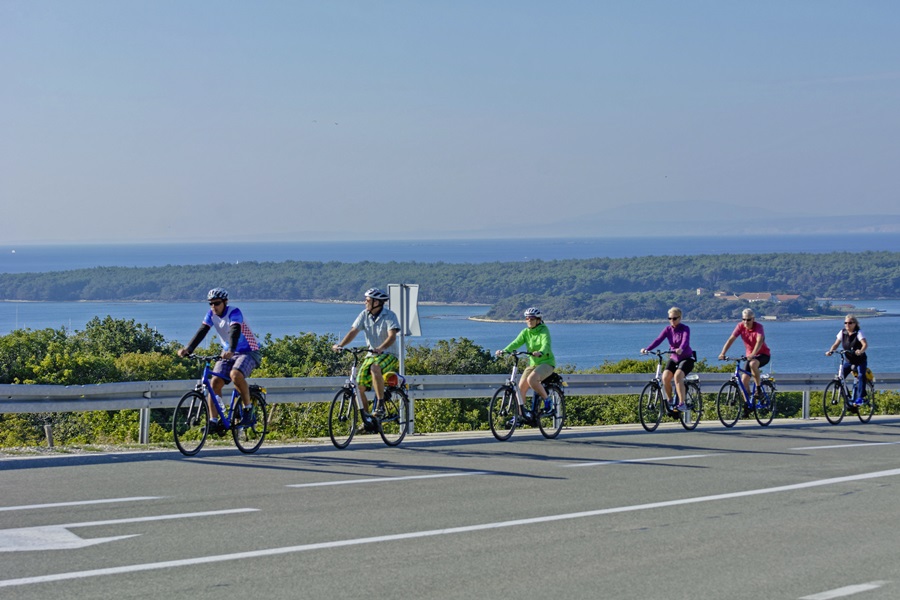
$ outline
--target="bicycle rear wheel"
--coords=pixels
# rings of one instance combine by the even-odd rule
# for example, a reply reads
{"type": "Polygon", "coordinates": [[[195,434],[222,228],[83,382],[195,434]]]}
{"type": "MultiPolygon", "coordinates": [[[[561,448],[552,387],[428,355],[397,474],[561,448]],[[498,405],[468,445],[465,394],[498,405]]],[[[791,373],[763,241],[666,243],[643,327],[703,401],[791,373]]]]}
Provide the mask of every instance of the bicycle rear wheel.
{"type": "Polygon", "coordinates": [[[875,392],[874,385],[870,380],[865,382],[866,388],[865,403],[857,407],[857,415],[861,422],[868,423],[871,419],[875,410],[875,392]]]}
{"type": "Polygon", "coordinates": [[[518,423],[517,418],[518,411],[516,394],[513,388],[504,385],[495,392],[489,404],[489,422],[491,430],[495,438],[500,441],[505,441],[509,439],[515,430],[518,423]]]}
{"type": "Polygon", "coordinates": [[[534,409],[541,412],[538,413],[538,426],[543,436],[548,439],[552,439],[557,437],[563,427],[565,419],[565,402],[563,390],[556,385],[550,384],[545,385],[551,405],[549,410],[544,411],[539,398],[534,409]]]}
{"type": "Polygon", "coordinates": [[[267,433],[268,414],[266,402],[260,390],[253,385],[250,390],[252,413],[248,423],[241,422],[232,425],[232,436],[237,447],[241,452],[249,454],[257,451],[261,446],[267,433]]]}
{"type": "Polygon", "coordinates": [[[174,440],[179,451],[186,456],[192,456],[198,453],[205,443],[208,434],[207,427],[209,420],[208,409],[205,396],[197,391],[191,391],[183,396],[177,405],[173,417],[172,426],[174,440]]]}
{"type": "Polygon", "coordinates": [[[389,446],[397,446],[402,442],[407,432],[409,424],[409,400],[405,390],[399,387],[391,387],[386,390],[383,402],[385,414],[379,421],[379,432],[385,444],[389,446]]]}
{"type": "Polygon", "coordinates": [[[758,400],[754,400],[754,411],[757,422],[762,426],[768,426],[772,421],[777,408],[776,403],[776,389],[774,383],[769,380],[762,380],[760,388],[760,396],[758,400]]]}
{"type": "Polygon", "coordinates": [[[335,447],[341,449],[346,448],[355,434],[358,418],[358,410],[353,391],[348,388],[342,388],[335,396],[330,407],[328,421],[328,427],[329,435],[335,447]]]}
{"type": "Polygon", "coordinates": [[[641,423],[644,429],[649,432],[655,431],[659,425],[665,410],[664,401],[659,385],[653,381],[645,385],[641,393],[639,401],[639,415],[641,423]]]}
{"type": "Polygon", "coordinates": [[[696,428],[700,420],[702,412],[702,399],[700,386],[695,383],[690,382],[685,384],[686,396],[685,404],[689,407],[687,411],[681,413],[681,424],[687,430],[692,430],[696,428]]]}
{"type": "Polygon", "coordinates": [[[743,407],[743,398],[737,384],[733,381],[728,381],[721,387],[717,397],[716,407],[719,420],[726,428],[730,428],[734,426],[740,418],[743,407]]]}
{"type": "Polygon", "coordinates": [[[823,394],[823,412],[828,422],[835,425],[840,423],[845,415],[846,407],[846,401],[844,394],[843,386],[837,381],[832,381],[827,385],[823,394]]]}

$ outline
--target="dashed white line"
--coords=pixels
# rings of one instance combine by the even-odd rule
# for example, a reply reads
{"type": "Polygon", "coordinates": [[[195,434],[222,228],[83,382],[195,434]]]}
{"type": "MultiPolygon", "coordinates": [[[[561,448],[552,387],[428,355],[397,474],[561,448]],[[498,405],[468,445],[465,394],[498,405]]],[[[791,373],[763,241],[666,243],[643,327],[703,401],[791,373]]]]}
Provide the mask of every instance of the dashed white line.
{"type": "Polygon", "coordinates": [[[4,580],[0,580],[0,588],[130,573],[255,558],[367,544],[439,536],[574,519],[707,502],[759,495],[786,492],[804,489],[900,475],[900,468],[848,476],[818,480],[774,487],[644,504],[497,522],[354,539],[341,540],[228,554],[71,572],[4,580]]]}
{"type": "Polygon", "coordinates": [[[361,483],[390,482],[425,479],[491,474],[485,471],[469,471],[467,472],[459,472],[435,474],[412,476],[373,478],[331,481],[301,484],[289,484],[285,487],[298,488],[318,487],[357,484],[361,483]]]}
{"type": "Polygon", "coordinates": [[[712,453],[710,454],[682,455],[671,455],[658,457],[631,459],[600,461],[560,465],[564,467],[580,467],[599,466],[632,463],[644,463],[699,458],[717,455],[721,453],[712,453]]]}
{"type": "Polygon", "coordinates": [[[867,443],[843,444],[836,445],[818,446],[812,446],[792,448],[789,450],[807,450],[830,449],[865,447],[874,446],[893,445],[900,444],[900,442],[871,442],[867,443]]]}
{"type": "Polygon", "coordinates": [[[815,594],[802,597],[798,600],[829,600],[844,597],[871,590],[877,589],[890,582],[887,581],[874,581],[867,583],[857,584],[815,594]]]}
{"type": "Polygon", "coordinates": [[[67,502],[27,505],[18,506],[0,507],[0,511],[6,511],[27,510],[62,507],[79,506],[102,504],[153,500],[160,499],[164,497],[129,497],[127,498],[116,498],[67,502]]]}

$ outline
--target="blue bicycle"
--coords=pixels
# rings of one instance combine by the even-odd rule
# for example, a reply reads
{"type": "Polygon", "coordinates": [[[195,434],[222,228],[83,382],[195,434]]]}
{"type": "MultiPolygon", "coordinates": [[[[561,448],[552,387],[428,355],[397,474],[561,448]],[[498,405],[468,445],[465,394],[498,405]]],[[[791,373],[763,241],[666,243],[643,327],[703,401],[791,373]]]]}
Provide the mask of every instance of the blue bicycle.
{"type": "Polygon", "coordinates": [[[741,368],[741,362],[747,360],[746,356],[731,358],[727,356],[720,359],[727,362],[735,362],[735,370],[730,380],[723,384],[718,394],[716,407],[719,419],[725,427],[730,428],[742,417],[747,419],[752,412],[760,426],[768,426],[773,419],[776,409],[776,389],[773,378],[769,374],[761,373],[761,382],[758,390],[749,368],[741,368]],[[740,377],[745,374],[752,377],[749,392],[740,377]]]}
{"type": "Polygon", "coordinates": [[[210,376],[214,374],[210,366],[220,358],[216,356],[204,356],[191,355],[187,357],[204,363],[204,368],[195,388],[183,396],[175,409],[172,425],[175,443],[183,455],[192,456],[200,451],[211,433],[222,437],[230,430],[236,446],[243,453],[254,453],[260,448],[267,433],[268,415],[266,401],[266,390],[258,385],[249,385],[252,404],[252,409],[247,418],[247,411],[241,411],[240,392],[236,388],[232,393],[230,407],[226,410],[220,397],[215,394],[210,382],[210,376]],[[206,397],[211,398],[220,418],[217,428],[209,424],[209,410],[206,397]]]}

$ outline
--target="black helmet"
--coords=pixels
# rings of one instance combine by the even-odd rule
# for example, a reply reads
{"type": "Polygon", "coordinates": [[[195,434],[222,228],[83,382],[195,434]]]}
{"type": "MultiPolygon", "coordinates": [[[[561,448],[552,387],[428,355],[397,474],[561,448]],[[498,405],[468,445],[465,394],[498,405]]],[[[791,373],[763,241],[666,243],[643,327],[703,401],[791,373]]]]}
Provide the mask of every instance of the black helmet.
{"type": "Polygon", "coordinates": [[[377,300],[385,301],[389,299],[389,296],[385,292],[378,288],[371,288],[365,292],[365,298],[371,298],[377,300]]]}
{"type": "Polygon", "coordinates": [[[210,289],[207,295],[207,301],[217,300],[228,301],[228,293],[224,288],[217,288],[210,289]]]}

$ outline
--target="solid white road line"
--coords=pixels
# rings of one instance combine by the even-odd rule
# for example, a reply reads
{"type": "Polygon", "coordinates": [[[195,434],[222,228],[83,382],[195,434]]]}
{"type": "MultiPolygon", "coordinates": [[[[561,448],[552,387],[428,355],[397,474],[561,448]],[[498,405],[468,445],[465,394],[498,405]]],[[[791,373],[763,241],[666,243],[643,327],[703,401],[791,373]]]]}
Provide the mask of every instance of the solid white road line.
{"type": "Polygon", "coordinates": [[[488,474],[491,472],[483,471],[471,471],[469,472],[460,472],[410,476],[372,478],[345,480],[331,481],[301,484],[289,484],[285,487],[298,488],[318,487],[366,483],[376,483],[438,478],[488,474]]]}
{"type": "Polygon", "coordinates": [[[867,591],[877,589],[888,583],[888,581],[875,581],[867,583],[853,585],[802,597],[798,600],[830,600],[848,596],[867,591]]]}
{"type": "Polygon", "coordinates": [[[27,510],[38,509],[62,507],[90,505],[111,503],[141,501],[161,499],[164,497],[131,497],[127,498],[117,498],[92,500],[30,505],[16,506],[0,507],[0,512],[5,511],[27,510]]]}
{"type": "Polygon", "coordinates": [[[464,533],[605,515],[744,497],[767,494],[778,493],[900,475],[900,469],[888,470],[773,487],[668,501],[514,520],[364,538],[342,540],[194,558],[97,569],[5,580],[0,580],[0,588],[130,573],[271,556],[342,547],[464,533]]]}

